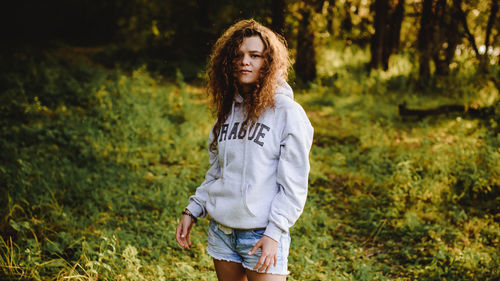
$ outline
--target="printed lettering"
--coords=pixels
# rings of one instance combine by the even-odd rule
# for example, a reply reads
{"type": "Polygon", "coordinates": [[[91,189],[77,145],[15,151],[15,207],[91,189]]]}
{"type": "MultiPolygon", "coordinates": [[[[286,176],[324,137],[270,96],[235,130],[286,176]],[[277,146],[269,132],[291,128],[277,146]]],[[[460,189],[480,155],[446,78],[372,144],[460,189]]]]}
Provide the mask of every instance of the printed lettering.
{"type": "Polygon", "coordinates": [[[252,124],[252,126],[249,130],[248,136],[248,140],[252,140],[255,136],[258,129],[261,124],[259,123],[255,123],[257,124],[252,124]],[[252,129],[253,127],[254,129],[253,133],[250,133],[250,132],[252,129]]]}
{"type": "Polygon", "coordinates": [[[263,138],[265,137],[265,133],[263,131],[264,129],[268,131],[271,129],[267,126],[263,124],[261,124],[261,127],[258,134],[257,135],[254,140],[254,142],[261,146],[265,145],[264,144],[264,142],[258,140],[262,137],[263,138]]]}
{"type": "Polygon", "coordinates": [[[228,130],[228,126],[230,125],[226,124],[223,124],[221,128],[220,136],[219,138],[219,142],[223,141],[221,140],[226,140],[228,130]]]}
{"type": "Polygon", "coordinates": [[[243,122],[241,126],[240,127],[239,134],[238,132],[238,137],[239,139],[243,139],[245,137],[247,129],[246,127],[246,123],[243,122]]]}
{"type": "Polygon", "coordinates": [[[230,134],[229,135],[228,139],[230,140],[231,139],[235,139],[237,138],[237,134],[239,122],[235,122],[232,129],[230,134]]]}
{"type": "Polygon", "coordinates": [[[270,127],[264,124],[260,123],[255,123],[250,126],[250,128],[243,123],[235,122],[229,133],[229,124],[223,124],[220,129],[219,142],[236,139],[244,139],[247,135],[247,139],[254,142],[262,147],[265,143],[263,139],[265,138],[266,133],[270,131],[270,127]]]}

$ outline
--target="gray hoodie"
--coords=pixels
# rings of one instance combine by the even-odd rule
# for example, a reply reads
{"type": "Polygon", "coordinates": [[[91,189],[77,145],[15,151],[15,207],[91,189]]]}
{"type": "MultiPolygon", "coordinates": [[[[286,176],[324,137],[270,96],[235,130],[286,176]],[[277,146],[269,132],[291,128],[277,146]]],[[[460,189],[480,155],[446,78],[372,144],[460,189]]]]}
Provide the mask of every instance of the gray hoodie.
{"type": "MultiPolygon", "coordinates": [[[[254,125],[245,130],[242,125],[245,118],[241,96],[237,96],[232,106],[232,112],[221,129],[218,139],[218,150],[215,154],[209,151],[210,168],[206,174],[205,180],[197,189],[195,194],[189,198],[187,209],[197,217],[204,217],[208,215],[217,222],[225,226],[238,229],[266,228],[265,235],[279,241],[281,235],[288,232],[301,214],[307,197],[309,165],[309,156],[313,135],[313,129],[302,107],[293,100],[292,90],[286,82],[282,82],[282,86],[277,86],[275,98],[275,107],[265,111],[254,125]]],[[[211,131],[209,138],[210,144],[214,136],[211,131]]]]}

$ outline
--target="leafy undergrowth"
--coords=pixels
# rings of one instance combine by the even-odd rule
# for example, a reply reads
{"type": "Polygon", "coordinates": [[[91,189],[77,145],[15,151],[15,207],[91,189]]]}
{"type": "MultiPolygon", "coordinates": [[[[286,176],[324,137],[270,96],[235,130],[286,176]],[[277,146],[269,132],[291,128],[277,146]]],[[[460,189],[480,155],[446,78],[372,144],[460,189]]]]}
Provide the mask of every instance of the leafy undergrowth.
{"type": "MultiPolygon", "coordinates": [[[[166,82],[141,68],[131,73],[102,69],[84,60],[68,61],[51,56],[27,57],[14,57],[15,69],[2,58],[3,66],[11,70],[0,78],[6,87],[1,96],[0,181],[5,191],[0,199],[0,279],[25,280],[216,280],[211,258],[205,253],[207,221],[201,219],[192,231],[192,251],[183,250],[175,243],[175,227],[188,198],[202,180],[208,164],[206,149],[208,133],[213,122],[203,89],[185,84],[179,74],[175,82],[166,82]]],[[[347,50],[344,60],[323,72],[324,79],[309,90],[296,92],[296,98],[304,107],[315,129],[311,161],[309,197],[303,214],[292,230],[292,242],[289,260],[290,280],[494,280],[499,277],[499,226],[500,146],[497,119],[480,120],[457,116],[440,116],[417,120],[402,120],[396,112],[401,99],[425,107],[448,102],[452,97],[410,94],[405,71],[393,73],[368,73],[354,64],[363,62],[363,57],[347,50]]],[[[462,102],[490,105],[494,90],[485,81],[477,92],[463,82],[460,86],[462,102]]]]}

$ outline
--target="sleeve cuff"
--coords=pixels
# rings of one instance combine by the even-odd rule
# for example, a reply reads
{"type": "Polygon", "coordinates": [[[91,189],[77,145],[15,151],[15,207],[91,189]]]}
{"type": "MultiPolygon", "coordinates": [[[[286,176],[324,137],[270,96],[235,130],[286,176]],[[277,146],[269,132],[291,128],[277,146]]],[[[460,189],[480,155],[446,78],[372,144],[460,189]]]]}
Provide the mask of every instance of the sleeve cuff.
{"type": "Polygon", "coordinates": [[[187,209],[196,217],[198,218],[203,213],[203,209],[195,202],[191,202],[186,208],[187,209]]]}
{"type": "Polygon", "coordinates": [[[273,239],[274,240],[279,242],[282,234],[286,233],[280,229],[277,225],[270,221],[264,233],[264,235],[265,235],[273,239]]]}

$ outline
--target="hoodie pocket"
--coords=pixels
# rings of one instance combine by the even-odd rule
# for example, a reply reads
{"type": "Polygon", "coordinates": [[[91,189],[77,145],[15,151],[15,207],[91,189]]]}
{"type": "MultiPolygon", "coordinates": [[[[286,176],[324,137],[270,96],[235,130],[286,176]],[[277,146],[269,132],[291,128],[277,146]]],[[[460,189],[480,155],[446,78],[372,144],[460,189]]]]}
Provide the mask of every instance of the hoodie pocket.
{"type": "Polygon", "coordinates": [[[249,183],[248,185],[245,185],[245,188],[243,194],[243,201],[245,208],[250,215],[254,217],[256,216],[254,212],[253,213],[248,204],[247,197],[248,192],[251,187],[249,183]]]}

